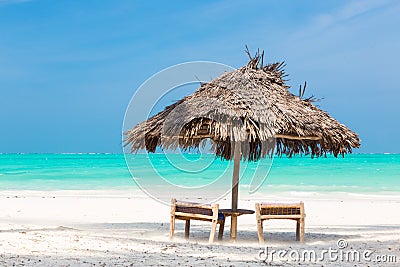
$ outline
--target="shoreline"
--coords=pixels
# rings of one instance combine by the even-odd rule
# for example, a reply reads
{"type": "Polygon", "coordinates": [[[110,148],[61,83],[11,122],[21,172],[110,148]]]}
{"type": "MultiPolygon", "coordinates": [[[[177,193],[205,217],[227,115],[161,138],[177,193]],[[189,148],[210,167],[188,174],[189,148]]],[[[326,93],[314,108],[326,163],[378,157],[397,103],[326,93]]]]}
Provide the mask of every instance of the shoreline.
{"type": "MultiPolygon", "coordinates": [[[[364,191],[357,192],[345,191],[332,191],[328,192],[324,191],[310,191],[292,190],[295,189],[270,192],[267,190],[259,190],[254,193],[247,192],[248,186],[244,185],[240,185],[239,193],[245,198],[280,197],[286,198],[291,197],[293,198],[298,197],[317,199],[337,199],[338,196],[346,198],[352,197],[362,199],[391,199],[400,201],[400,192],[394,190],[392,191],[380,191],[376,192],[364,191]]],[[[132,187],[128,188],[124,187],[123,188],[101,189],[53,189],[49,190],[29,189],[24,189],[22,190],[18,189],[0,190],[0,197],[7,196],[21,196],[25,197],[30,196],[68,196],[72,197],[79,196],[85,196],[102,197],[106,196],[125,197],[150,197],[138,187],[132,187]]],[[[230,196],[229,191],[227,195],[228,198],[230,196]]],[[[206,195],[204,198],[208,198],[206,195]]]]}

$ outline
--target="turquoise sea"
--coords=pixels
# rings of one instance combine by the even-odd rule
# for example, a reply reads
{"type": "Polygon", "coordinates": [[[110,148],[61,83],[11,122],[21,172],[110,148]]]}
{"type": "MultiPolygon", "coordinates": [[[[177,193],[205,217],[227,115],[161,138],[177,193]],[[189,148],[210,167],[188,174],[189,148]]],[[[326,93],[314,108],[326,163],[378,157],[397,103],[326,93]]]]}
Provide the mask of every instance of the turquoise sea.
{"type": "MultiPolygon", "coordinates": [[[[243,163],[244,175],[239,185],[248,186],[251,182],[252,175],[258,166],[263,176],[271,165],[270,172],[259,190],[276,191],[342,192],[400,193],[400,154],[355,154],[337,158],[329,156],[325,158],[296,157],[294,158],[278,157],[258,163],[243,163]]],[[[139,188],[129,171],[123,154],[0,154],[0,190],[113,190],[139,188]]],[[[157,185],[160,175],[166,179],[187,186],[195,186],[209,183],[216,177],[221,175],[231,176],[232,163],[215,158],[211,155],[186,155],[182,156],[174,155],[167,156],[160,154],[142,155],[127,155],[129,165],[138,181],[145,181],[157,185]]]]}

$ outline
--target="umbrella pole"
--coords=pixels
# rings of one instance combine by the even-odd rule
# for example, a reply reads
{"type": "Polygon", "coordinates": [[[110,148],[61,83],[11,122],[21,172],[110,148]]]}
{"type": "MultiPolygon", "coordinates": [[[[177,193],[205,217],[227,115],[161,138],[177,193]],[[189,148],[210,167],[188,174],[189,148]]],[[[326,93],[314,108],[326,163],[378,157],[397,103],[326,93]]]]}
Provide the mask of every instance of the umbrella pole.
{"type": "MultiPolygon", "coordinates": [[[[236,211],[238,207],[238,195],[239,173],[240,168],[241,150],[241,145],[238,141],[236,144],[235,142],[234,155],[234,167],[232,179],[232,211],[236,211]]],[[[237,216],[236,214],[232,214],[231,219],[231,228],[230,235],[232,241],[236,240],[237,228],[237,216]]]]}

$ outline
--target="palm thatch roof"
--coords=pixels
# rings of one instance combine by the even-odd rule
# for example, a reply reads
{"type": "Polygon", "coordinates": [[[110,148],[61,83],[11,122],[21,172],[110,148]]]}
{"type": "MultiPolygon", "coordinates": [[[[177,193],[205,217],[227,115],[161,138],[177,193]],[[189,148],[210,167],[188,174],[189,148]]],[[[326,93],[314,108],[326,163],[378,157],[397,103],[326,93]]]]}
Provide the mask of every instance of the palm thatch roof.
{"type": "Polygon", "coordinates": [[[212,148],[217,156],[230,160],[233,156],[233,146],[239,142],[242,146],[242,158],[248,160],[255,160],[274,153],[279,155],[310,154],[314,156],[321,156],[331,152],[335,157],[352,152],[352,148],[357,148],[361,145],[358,135],[323,111],[314,105],[311,98],[304,99],[289,92],[289,86],[285,84],[284,63],[278,63],[263,65],[263,54],[258,53],[253,57],[248,53],[250,60],[248,64],[236,70],[224,74],[210,82],[202,84],[199,89],[192,94],[183,98],[125,133],[125,145],[131,146],[132,153],[142,149],[153,152],[159,147],[166,149],[175,149],[179,146],[184,149],[197,148],[204,144],[203,139],[209,138],[212,142],[212,148]]]}

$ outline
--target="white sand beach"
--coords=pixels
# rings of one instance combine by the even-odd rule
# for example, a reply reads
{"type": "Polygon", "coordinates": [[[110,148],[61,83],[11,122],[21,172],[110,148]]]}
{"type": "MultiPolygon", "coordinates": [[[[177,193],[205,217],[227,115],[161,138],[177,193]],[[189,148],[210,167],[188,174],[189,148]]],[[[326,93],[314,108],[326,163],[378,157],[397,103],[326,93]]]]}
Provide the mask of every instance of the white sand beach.
{"type": "MultiPolygon", "coordinates": [[[[240,207],[254,209],[254,203],[261,201],[295,202],[301,200],[305,202],[306,218],[306,243],[295,242],[295,225],[293,221],[276,220],[264,223],[265,245],[258,244],[255,215],[244,215],[238,219],[238,238],[236,244],[229,241],[229,219],[225,228],[224,240],[210,245],[208,239],[211,224],[193,221],[189,241],[183,238],[184,225],[182,221],[177,221],[175,238],[172,242],[169,238],[169,217],[170,207],[154,200],[139,191],[1,191],[0,196],[0,266],[209,266],[261,266],[268,264],[278,266],[398,266],[400,259],[400,195],[362,195],[343,193],[330,193],[322,194],[289,192],[278,195],[251,195],[241,194],[240,207]],[[300,255],[306,250],[313,250],[318,257],[330,248],[338,251],[337,254],[325,255],[323,261],[295,260],[297,251],[300,255]],[[273,250],[284,250],[292,256],[280,259],[275,258],[272,262],[259,251],[265,251],[267,245],[269,254],[273,250]],[[340,252],[357,251],[361,256],[361,260],[338,257],[340,252]],[[341,239],[347,246],[339,250],[336,242],[341,239]],[[367,257],[362,256],[367,251],[367,257]]],[[[230,198],[219,201],[221,207],[230,207],[230,198]]]]}

